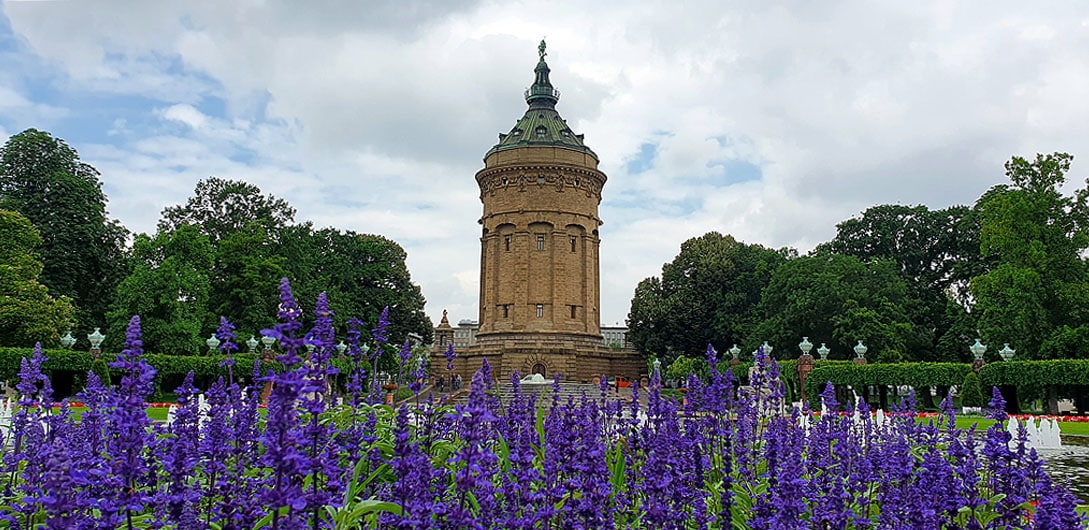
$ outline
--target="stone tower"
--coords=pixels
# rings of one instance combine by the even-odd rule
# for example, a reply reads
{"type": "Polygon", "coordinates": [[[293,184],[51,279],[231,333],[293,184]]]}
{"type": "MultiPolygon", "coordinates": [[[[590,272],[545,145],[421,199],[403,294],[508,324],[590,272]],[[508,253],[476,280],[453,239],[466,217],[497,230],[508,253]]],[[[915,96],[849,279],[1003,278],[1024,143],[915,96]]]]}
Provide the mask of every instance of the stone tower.
{"type": "Polygon", "coordinates": [[[599,374],[638,376],[638,363],[630,352],[616,352],[604,347],[600,330],[599,205],[607,175],[597,169],[599,158],[568,125],[555,109],[560,93],[552,86],[542,40],[533,84],[524,92],[528,108],[509,133],[499,135],[499,142],[485,154],[484,167],[475,175],[483,205],[480,274],[479,323],[475,346],[459,354],[467,372],[475,371],[483,357],[502,377],[514,371],[524,374],[563,375],[566,380],[587,380],[599,374]]]}

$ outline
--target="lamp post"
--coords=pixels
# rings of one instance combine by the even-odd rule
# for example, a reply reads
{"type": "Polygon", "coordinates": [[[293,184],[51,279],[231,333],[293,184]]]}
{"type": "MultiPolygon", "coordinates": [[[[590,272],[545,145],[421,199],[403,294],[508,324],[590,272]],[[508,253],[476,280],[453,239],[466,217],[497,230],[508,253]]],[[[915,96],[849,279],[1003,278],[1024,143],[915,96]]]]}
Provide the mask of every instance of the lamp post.
{"type": "Polygon", "coordinates": [[[769,358],[771,357],[771,354],[774,348],[770,345],[765,340],[761,347],[763,350],[763,354],[769,358]]]}
{"type": "Polygon", "coordinates": [[[264,350],[262,355],[262,359],[267,361],[272,359],[273,357],[272,349],[273,345],[276,341],[275,337],[267,335],[264,335],[260,341],[264,345],[264,350]]]}
{"type": "Polygon", "coordinates": [[[867,364],[867,360],[865,358],[865,353],[869,350],[860,339],[857,345],[852,349],[856,353],[856,357],[853,361],[854,363],[859,365],[863,365],[867,364]]]}
{"type": "Polygon", "coordinates": [[[815,360],[810,354],[813,344],[808,341],[808,337],[803,337],[803,340],[798,345],[802,353],[797,362],[797,370],[799,378],[799,382],[802,390],[802,404],[804,410],[805,404],[805,391],[804,393],[806,379],[815,366],[815,360]]]}
{"type": "Polygon", "coordinates": [[[75,344],[76,340],[71,334],[70,330],[59,340],[63,348],[67,349],[71,349],[74,344],[75,344]]]}
{"type": "Polygon", "coordinates": [[[209,349],[209,355],[212,355],[221,342],[213,333],[205,342],[209,349]]]}
{"type": "Polygon", "coordinates": [[[347,348],[347,346],[342,340],[336,345],[336,349],[338,353],[338,355],[343,356],[347,348]]]}
{"type": "Polygon", "coordinates": [[[809,355],[813,345],[812,343],[808,341],[808,337],[803,337],[803,341],[798,344],[799,348],[802,352],[803,355],[809,355]]]}
{"type": "Polygon", "coordinates": [[[983,356],[987,350],[986,345],[982,344],[980,339],[976,338],[974,343],[969,348],[969,349],[973,355],[972,369],[978,373],[981,368],[985,363],[983,356]]]}
{"type": "Polygon", "coordinates": [[[1009,347],[1009,343],[1004,343],[1004,347],[998,352],[1001,357],[1004,361],[1011,361],[1015,354],[1015,350],[1009,347]]]}
{"type": "Polygon", "coordinates": [[[248,348],[248,352],[251,354],[255,353],[255,351],[259,343],[252,334],[251,337],[245,342],[248,348]]]}
{"type": "Polygon", "coordinates": [[[821,343],[821,347],[817,349],[821,361],[827,360],[830,350],[825,343],[821,343]]]}
{"type": "Polygon", "coordinates": [[[660,381],[660,369],[662,363],[661,362],[656,356],[654,360],[652,363],[654,374],[651,375],[653,376],[655,374],[659,374],[658,376],[660,381]]]}
{"type": "Polygon", "coordinates": [[[90,352],[97,361],[101,355],[101,351],[100,347],[106,336],[100,332],[100,328],[96,327],[92,333],[87,336],[88,340],[90,341],[91,347],[90,352]]]}
{"type": "Polygon", "coordinates": [[[736,343],[727,351],[731,354],[730,366],[736,366],[740,364],[739,355],[741,352],[741,350],[736,343]]]}

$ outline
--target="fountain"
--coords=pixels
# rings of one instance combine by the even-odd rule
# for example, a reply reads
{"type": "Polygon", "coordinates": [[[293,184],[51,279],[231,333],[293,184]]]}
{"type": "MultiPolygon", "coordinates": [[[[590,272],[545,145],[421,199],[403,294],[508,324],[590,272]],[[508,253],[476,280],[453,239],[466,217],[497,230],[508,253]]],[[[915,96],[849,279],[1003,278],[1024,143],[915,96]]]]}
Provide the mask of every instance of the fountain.
{"type": "Polygon", "coordinates": [[[1006,427],[1011,436],[1010,447],[1015,448],[1018,443],[1019,427],[1022,423],[1027,430],[1026,446],[1030,448],[1043,449],[1061,449],[1062,445],[1058,423],[1052,418],[1043,418],[1038,421],[1029,418],[1022,421],[1012,417],[1007,423],[1006,427]]]}
{"type": "Polygon", "coordinates": [[[554,381],[551,379],[547,379],[542,375],[538,373],[534,373],[520,379],[520,384],[524,386],[527,385],[551,385],[554,381]]]}

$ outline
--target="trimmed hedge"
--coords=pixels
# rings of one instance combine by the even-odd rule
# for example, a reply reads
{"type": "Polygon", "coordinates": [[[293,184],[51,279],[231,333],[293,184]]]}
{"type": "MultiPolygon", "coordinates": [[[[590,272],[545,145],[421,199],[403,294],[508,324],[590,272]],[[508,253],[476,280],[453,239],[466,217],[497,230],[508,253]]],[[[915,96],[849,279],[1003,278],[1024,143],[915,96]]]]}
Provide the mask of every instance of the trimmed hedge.
{"type": "Polygon", "coordinates": [[[852,363],[832,364],[819,363],[806,379],[805,391],[809,402],[819,404],[819,395],[830,381],[833,385],[850,385],[856,388],[873,385],[910,386],[914,387],[951,386],[962,384],[966,375],[971,369],[971,365],[959,363],[905,363],[856,365],[852,363]]]}
{"type": "MultiPolygon", "coordinates": [[[[219,377],[227,377],[227,367],[221,365],[225,357],[221,355],[207,356],[182,356],[155,354],[151,353],[145,356],[148,363],[156,369],[155,392],[172,391],[182,380],[189,371],[193,371],[196,380],[206,382],[205,386],[219,377]]],[[[58,349],[48,349],[42,351],[47,360],[42,367],[43,372],[51,375],[64,372],[73,372],[81,383],[87,372],[94,368],[95,359],[89,352],[58,349]]],[[[33,348],[0,347],[0,381],[17,381],[22,359],[32,356],[33,348]]],[[[256,355],[244,353],[233,355],[235,362],[233,370],[236,378],[249,379],[252,374],[256,355]]],[[[278,372],[283,367],[277,362],[262,362],[262,373],[270,369],[278,372]]],[[[117,353],[102,352],[100,363],[110,363],[117,359],[117,353]]],[[[345,361],[334,361],[334,365],[343,373],[347,373],[351,366],[345,361]]],[[[121,373],[110,369],[114,383],[118,380],[121,373]]]]}
{"type": "Polygon", "coordinates": [[[982,385],[986,388],[996,386],[1043,387],[1051,385],[1089,385],[1089,360],[1077,359],[1065,359],[1063,360],[1016,361],[990,363],[982,367],[979,374],[982,385]]]}

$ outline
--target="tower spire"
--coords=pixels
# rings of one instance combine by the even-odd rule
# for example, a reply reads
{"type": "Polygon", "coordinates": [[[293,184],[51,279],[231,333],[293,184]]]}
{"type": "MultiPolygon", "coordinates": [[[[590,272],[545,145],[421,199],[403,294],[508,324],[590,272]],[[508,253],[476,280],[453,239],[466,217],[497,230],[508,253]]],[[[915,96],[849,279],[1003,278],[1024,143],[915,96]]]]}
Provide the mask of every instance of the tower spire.
{"type": "Polygon", "coordinates": [[[538,47],[539,61],[535,69],[535,80],[531,87],[526,90],[525,97],[531,108],[536,109],[545,108],[550,109],[554,109],[559,97],[559,92],[552,85],[549,79],[550,69],[545,60],[546,54],[546,42],[542,39],[538,47]]]}

